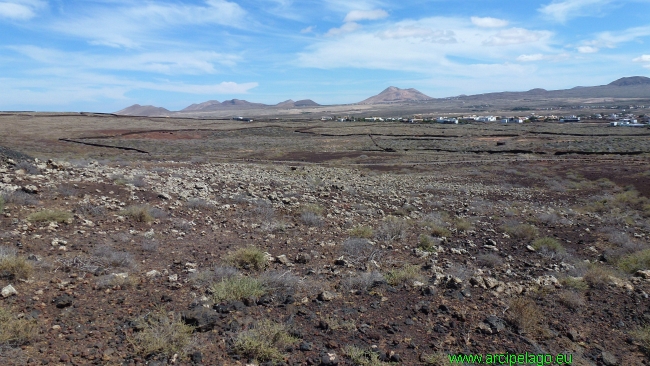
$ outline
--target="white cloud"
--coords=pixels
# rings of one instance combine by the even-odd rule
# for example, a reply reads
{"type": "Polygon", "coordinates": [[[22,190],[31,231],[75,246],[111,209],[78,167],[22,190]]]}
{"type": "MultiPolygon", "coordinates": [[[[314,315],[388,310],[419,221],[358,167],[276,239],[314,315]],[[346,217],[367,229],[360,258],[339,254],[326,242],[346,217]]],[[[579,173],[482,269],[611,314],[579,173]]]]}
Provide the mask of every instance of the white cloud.
{"type": "Polygon", "coordinates": [[[499,28],[504,27],[508,25],[508,21],[503,20],[495,18],[487,17],[471,17],[471,22],[475,25],[479,27],[486,28],[499,28]]]}
{"type": "Polygon", "coordinates": [[[527,55],[519,55],[521,56],[517,57],[517,61],[524,62],[530,62],[543,60],[546,57],[542,54],[531,54],[527,55]]]}
{"type": "Polygon", "coordinates": [[[302,34],[304,34],[313,32],[315,27],[313,26],[309,26],[305,28],[304,28],[299,32],[302,34]]]}
{"type": "Polygon", "coordinates": [[[613,2],[613,0],[566,0],[560,1],[556,0],[551,3],[543,6],[537,10],[553,20],[560,22],[564,22],[569,19],[581,16],[588,16],[596,13],[600,11],[602,7],[613,2]]]}
{"type": "Polygon", "coordinates": [[[349,12],[346,16],[344,20],[346,22],[355,22],[365,20],[376,20],[388,17],[388,13],[386,11],[379,9],[373,10],[353,10],[349,12]]]}
{"type": "Polygon", "coordinates": [[[650,63],[650,55],[643,55],[639,57],[633,59],[634,62],[646,62],[650,63]]]}
{"type": "Polygon", "coordinates": [[[650,36],[650,26],[643,26],[639,27],[634,27],[615,32],[602,32],[598,34],[594,40],[585,42],[585,44],[597,47],[601,47],[614,48],[619,44],[633,41],[641,38],[650,36]]]}
{"type": "Polygon", "coordinates": [[[237,3],[220,0],[207,0],[204,5],[188,5],[176,3],[146,3],[134,2],[127,5],[95,8],[88,14],[77,14],[73,17],[59,20],[51,25],[52,29],[59,32],[90,40],[91,44],[115,47],[138,48],[144,40],[160,38],[160,31],[183,25],[215,24],[236,27],[244,27],[244,20],[246,13],[237,3]]]}
{"type": "Polygon", "coordinates": [[[326,36],[334,36],[353,32],[361,27],[360,26],[359,24],[354,22],[347,22],[349,23],[344,23],[341,27],[337,28],[333,28],[329,30],[326,34],[326,36]]]}
{"type": "Polygon", "coordinates": [[[599,51],[599,48],[591,46],[581,46],[576,49],[579,51],[577,52],[586,54],[591,53],[595,53],[599,51]]]}
{"type": "Polygon", "coordinates": [[[550,37],[551,33],[547,31],[533,31],[521,28],[509,28],[511,29],[502,30],[485,40],[484,44],[490,46],[504,46],[529,43],[533,43],[550,37]]]}
{"type": "Polygon", "coordinates": [[[38,0],[17,0],[15,1],[0,1],[0,18],[5,18],[17,20],[28,20],[36,16],[36,11],[46,6],[45,2],[38,0]]]}
{"type": "Polygon", "coordinates": [[[558,52],[551,44],[552,32],[534,31],[517,28],[509,38],[504,35],[504,30],[478,28],[463,18],[430,17],[417,20],[407,20],[389,24],[383,24],[367,30],[361,29],[335,37],[325,37],[318,40],[299,54],[295,62],[297,66],[326,69],[345,68],[379,69],[422,73],[426,75],[439,75],[443,74],[469,76],[473,72],[488,72],[503,75],[510,71],[517,74],[522,70],[529,70],[537,64],[524,65],[513,62],[516,55],[539,54],[557,54],[558,52]],[[491,40],[493,44],[505,45],[507,47],[494,47],[485,40],[491,40]],[[423,47],[422,42],[431,41],[423,47]],[[437,29],[431,29],[433,24],[437,29]]]}
{"type": "Polygon", "coordinates": [[[456,43],[455,33],[450,30],[434,30],[430,28],[416,27],[396,27],[378,33],[378,37],[386,39],[400,39],[407,38],[429,42],[438,43],[456,43]]]}

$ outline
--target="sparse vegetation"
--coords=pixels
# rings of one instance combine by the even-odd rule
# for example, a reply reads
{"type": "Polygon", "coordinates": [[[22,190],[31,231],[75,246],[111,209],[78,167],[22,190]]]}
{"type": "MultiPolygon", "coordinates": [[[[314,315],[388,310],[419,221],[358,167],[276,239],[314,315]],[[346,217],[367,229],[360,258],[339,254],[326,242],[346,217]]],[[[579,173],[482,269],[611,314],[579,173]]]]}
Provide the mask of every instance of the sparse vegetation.
{"type": "Polygon", "coordinates": [[[147,205],[136,205],[134,206],[130,206],[121,212],[121,214],[131,219],[136,222],[143,223],[149,223],[153,221],[155,217],[152,215],[151,208],[147,205]]]}
{"type": "Polygon", "coordinates": [[[390,363],[385,362],[381,361],[378,354],[374,352],[362,349],[358,347],[354,346],[347,346],[344,350],[346,357],[350,359],[353,364],[359,366],[379,366],[390,365],[390,363]]]}
{"type": "Polygon", "coordinates": [[[625,256],[620,259],[617,264],[620,269],[629,273],[633,273],[639,270],[646,270],[650,268],[650,248],[645,250],[639,251],[625,256]]]}
{"type": "Polygon", "coordinates": [[[373,228],[367,225],[358,225],[350,229],[349,233],[351,237],[369,239],[373,238],[374,234],[374,232],[373,228]]]}
{"type": "Polygon", "coordinates": [[[239,333],[236,338],[232,349],[237,353],[248,358],[263,362],[268,361],[279,361],[283,359],[283,351],[289,346],[293,345],[299,341],[299,339],[290,335],[286,327],[282,324],[265,319],[259,322],[252,328],[239,333]]]}
{"type": "Polygon", "coordinates": [[[570,290],[561,291],[558,295],[558,301],[564,305],[568,308],[572,310],[576,310],[581,308],[585,305],[585,301],[582,294],[570,290]]]}
{"type": "Polygon", "coordinates": [[[436,246],[437,242],[434,238],[430,236],[425,234],[421,234],[419,237],[418,246],[418,248],[425,251],[432,252],[436,250],[436,246]]]}
{"type": "Polygon", "coordinates": [[[25,259],[16,255],[16,251],[12,248],[9,248],[4,246],[0,246],[0,273],[6,272],[10,276],[14,278],[21,279],[28,279],[33,272],[33,268],[32,264],[25,259]]]}
{"type": "Polygon", "coordinates": [[[506,313],[508,321],[521,333],[532,335],[536,332],[540,330],[540,322],[544,319],[543,314],[532,299],[525,297],[519,297],[512,299],[509,303],[509,307],[506,313]]]}
{"type": "Polygon", "coordinates": [[[267,291],[260,280],[255,278],[244,276],[236,276],[234,277],[224,278],[220,281],[213,284],[209,289],[213,299],[216,302],[236,300],[241,300],[247,298],[257,298],[265,294],[267,291]]]}
{"type": "Polygon", "coordinates": [[[552,251],[556,253],[561,253],[565,252],[565,248],[562,245],[557,239],[550,237],[542,237],[544,238],[539,238],[533,241],[532,247],[537,250],[544,249],[552,251]]]}
{"type": "Polygon", "coordinates": [[[588,270],[584,276],[584,281],[592,288],[598,289],[602,289],[606,288],[611,281],[611,277],[614,276],[614,272],[610,269],[604,266],[600,265],[592,265],[588,270]]]}
{"type": "Polygon", "coordinates": [[[46,210],[39,211],[31,214],[27,217],[27,220],[33,222],[47,222],[66,223],[71,222],[72,218],[72,214],[70,212],[59,210],[50,210],[46,209],[46,210]]]}
{"type": "Polygon", "coordinates": [[[390,241],[401,240],[404,236],[409,224],[407,220],[393,216],[387,216],[383,221],[377,231],[376,235],[379,240],[390,241]]]}
{"type": "Polygon", "coordinates": [[[11,346],[19,346],[28,343],[38,337],[39,327],[35,319],[19,318],[10,309],[0,305],[0,346],[8,345],[11,346]]]}
{"type": "Polygon", "coordinates": [[[250,247],[240,248],[224,257],[226,262],[240,269],[247,269],[261,270],[266,267],[268,260],[267,254],[260,249],[252,246],[250,247]]]}
{"type": "Polygon", "coordinates": [[[508,224],[501,227],[505,232],[512,237],[518,239],[522,239],[531,240],[539,235],[539,230],[535,226],[528,224],[508,224]]]}
{"type": "Polygon", "coordinates": [[[640,346],[644,353],[650,356],[650,325],[645,325],[647,326],[640,327],[630,332],[631,337],[636,341],[639,342],[640,346]]]}
{"type": "Polygon", "coordinates": [[[389,271],[385,276],[387,283],[394,286],[397,285],[415,281],[422,281],[423,277],[420,271],[420,267],[416,265],[409,264],[405,264],[403,267],[389,271]]]}
{"type": "Polygon", "coordinates": [[[140,318],[135,322],[134,333],[126,338],[133,347],[136,353],[145,356],[158,355],[158,354],[170,357],[176,354],[184,356],[192,342],[192,335],[194,328],[182,322],[179,316],[167,313],[164,309],[159,308],[140,318]]]}

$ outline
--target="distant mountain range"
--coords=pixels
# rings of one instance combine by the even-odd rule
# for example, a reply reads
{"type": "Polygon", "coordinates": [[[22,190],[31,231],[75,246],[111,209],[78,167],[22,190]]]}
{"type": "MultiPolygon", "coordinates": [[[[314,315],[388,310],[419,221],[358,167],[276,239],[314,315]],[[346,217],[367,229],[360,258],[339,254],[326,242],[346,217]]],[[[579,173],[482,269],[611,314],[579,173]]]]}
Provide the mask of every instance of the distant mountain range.
{"type": "Polygon", "coordinates": [[[157,107],[149,105],[143,106],[136,104],[114,113],[120,115],[143,116],[161,116],[180,115],[194,113],[202,113],[229,110],[245,110],[266,108],[287,109],[305,107],[316,107],[321,105],[309,99],[301,100],[297,101],[289,100],[273,105],[249,102],[245,100],[235,99],[220,102],[216,100],[211,100],[197,104],[193,104],[177,112],[173,112],[161,107],[157,107]]]}
{"type": "MultiPolygon", "coordinates": [[[[509,100],[513,101],[531,99],[535,100],[548,99],[575,98],[650,98],[650,78],[641,76],[634,76],[621,78],[606,85],[587,87],[580,86],[563,90],[547,90],[538,88],[522,92],[498,92],[470,95],[463,95],[445,98],[432,98],[413,88],[403,89],[391,86],[380,93],[355,104],[393,104],[413,102],[414,103],[446,100],[451,99],[473,102],[490,102],[502,100],[509,100]]],[[[197,104],[193,104],[177,112],[170,111],[164,108],[147,105],[143,106],[136,104],[114,113],[120,115],[143,116],[187,116],[208,114],[212,112],[243,111],[261,109],[279,110],[322,106],[309,99],[295,101],[289,100],[273,105],[249,102],[245,100],[233,99],[221,102],[212,100],[197,104]]]]}

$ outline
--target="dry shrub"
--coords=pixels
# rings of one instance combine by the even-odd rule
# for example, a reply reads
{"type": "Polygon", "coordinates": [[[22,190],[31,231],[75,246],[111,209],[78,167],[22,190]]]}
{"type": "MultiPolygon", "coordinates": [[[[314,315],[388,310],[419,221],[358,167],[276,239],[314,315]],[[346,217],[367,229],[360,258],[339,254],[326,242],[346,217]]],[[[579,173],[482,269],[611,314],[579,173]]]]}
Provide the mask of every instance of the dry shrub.
{"type": "Polygon", "coordinates": [[[211,292],[213,300],[217,302],[240,300],[248,298],[257,298],[267,293],[267,291],[262,282],[258,279],[250,277],[240,276],[235,277],[225,278],[211,286],[209,290],[211,292]]]}
{"type": "Polygon", "coordinates": [[[423,281],[424,279],[420,271],[420,267],[416,265],[406,264],[401,268],[392,270],[385,275],[386,280],[388,284],[395,286],[401,284],[416,281],[423,281]]]}
{"type": "Polygon", "coordinates": [[[477,263],[482,266],[490,268],[495,268],[500,267],[503,263],[503,258],[496,254],[492,253],[487,253],[489,254],[482,254],[477,256],[477,263]]]}
{"type": "Polygon", "coordinates": [[[646,325],[646,326],[638,328],[630,333],[631,337],[636,341],[640,343],[641,349],[648,355],[650,355],[650,325],[646,325]]]}
{"type": "Polygon", "coordinates": [[[119,268],[136,268],[136,261],[133,256],[129,253],[124,251],[120,251],[108,246],[101,246],[96,248],[93,254],[100,261],[105,265],[110,267],[119,268]]]}
{"type": "Polygon", "coordinates": [[[5,203],[6,204],[11,204],[19,206],[23,206],[34,205],[38,203],[38,200],[31,195],[22,191],[18,190],[17,191],[7,192],[3,192],[0,196],[5,203]]]}
{"type": "Polygon", "coordinates": [[[35,319],[18,318],[8,309],[0,305],[0,346],[4,345],[17,346],[25,344],[35,339],[38,334],[39,328],[35,319]]]}
{"type": "Polygon", "coordinates": [[[373,237],[374,235],[374,231],[372,227],[365,225],[358,225],[349,230],[349,234],[351,237],[369,239],[373,237]]]}
{"type": "Polygon", "coordinates": [[[25,259],[16,255],[16,249],[0,246],[0,274],[7,273],[11,276],[18,279],[28,279],[33,272],[33,265],[25,259]]]}
{"type": "Polygon", "coordinates": [[[646,270],[650,268],[650,248],[645,250],[639,251],[625,256],[619,259],[617,264],[620,269],[629,273],[633,273],[639,270],[646,270]]]}
{"type": "Polygon", "coordinates": [[[601,265],[593,265],[588,269],[583,278],[586,283],[592,288],[598,289],[602,289],[606,288],[611,281],[610,277],[614,276],[615,274],[613,271],[601,265]]]}
{"type": "Polygon", "coordinates": [[[357,290],[366,291],[373,287],[387,282],[384,277],[380,272],[376,271],[371,272],[362,272],[348,278],[346,280],[342,281],[342,285],[346,288],[350,290],[357,290]]]}
{"type": "Polygon", "coordinates": [[[184,356],[192,342],[192,335],[194,327],[185,324],[179,317],[172,314],[168,314],[164,309],[160,308],[136,320],[133,335],[127,336],[127,339],[137,353],[144,356],[163,355],[170,357],[175,354],[184,356]]]}
{"type": "Polygon", "coordinates": [[[243,269],[250,269],[261,270],[265,268],[267,264],[268,260],[267,256],[261,249],[254,247],[248,247],[244,248],[241,248],[229,254],[225,257],[225,261],[230,264],[238,268],[243,269]]]}
{"type": "Polygon", "coordinates": [[[562,304],[568,308],[572,310],[576,310],[581,308],[585,305],[585,301],[582,294],[569,290],[563,290],[558,295],[558,301],[562,304]]]}
{"type": "Polygon", "coordinates": [[[544,319],[543,314],[536,304],[532,299],[525,297],[519,297],[512,299],[509,303],[509,307],[507,311],[507,319],[520,333],[533,334],[540,330],[540,320],[544,319]]]}
{"type": "Polygon", "coordinates": [[[297,343],[299,339],[290,335],[285,325],[265,319],[260,321],[252,328],[244,331],[238,334],[233,345],[233,349],[236,353],[248,358],[263,362],[268,361],[278,362],[284,359],[283,351],[287,348],[297,343]]]}
{"type": "Polygon", "coordinates": [[[98,277],[96,281],[96,285],[98,289],[126,289],[135,287],[139,282],[137,277],[120,274],[111,274],[98,277]]]}
{"type": "Polygon", "coordinates": [[[121,214],[131,219],[136,222],[147,223],[154,221],[154,217],[151,212],[151,208],[147,205],[138,205],[134,206],[130,206],[121,212],[121,214]]]}
{"type": "Polygon", "coordinates": [[[535,226],[528,224],[505,224],[502,228],[507,234],[516,239],[522,239],[531,240],[538,236],[539,231],[535,226]]]}
{"type": "Polygon", "coordinates": [[[27,220],[33,222],[46,222],[67,223],[72,221],[72,215],[70,212],[59,210],[44,210],[30,214],[27,218],[27,220]]]}
{"type": "Polygon", "coordinates": [[[406,230],[408,229],[409,225],[407,220],[392,216],[389,216],[384,219],[376,233],[376,237],[381,240],[388,241],[400,240],[404,238],[406,230]]]}
{"type": "Polygon", "coordinates": [[[345,356],[350,359],[353,365],[360,366],[387,366],[392,364],[381,361],[378,353],[367,350],[354,346],[347,346],[344,350],[345,356]]]}

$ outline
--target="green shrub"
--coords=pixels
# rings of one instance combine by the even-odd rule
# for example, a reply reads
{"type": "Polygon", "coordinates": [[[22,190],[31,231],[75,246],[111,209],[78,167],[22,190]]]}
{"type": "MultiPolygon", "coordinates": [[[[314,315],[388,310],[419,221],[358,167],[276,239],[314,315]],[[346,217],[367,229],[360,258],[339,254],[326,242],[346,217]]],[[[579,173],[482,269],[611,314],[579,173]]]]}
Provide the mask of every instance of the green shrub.
{"type": "Polygon", "coordinates": [[[58,210],[43,210],[30,214],[27,218],[27,220],[33,222],[48,222],[67,223],[71,222],[72,218],[72,214],[70,212],[58,210]]]}
{"type": "Polygon", "coordinates": [[[29,342],[36,338],[39,328],[35,319],[18,318],[8,309],[0,305],[0,346],[6,345],[13,346],[21,345],[29,342]]]}
{"type": "Polygon", "coordinates": [[[438,352],[424,357],[424,362],[426,365],[439,366],[448,366],[453,365],[451,361],[450,360],[449,355],[442,352],[438,352]]]}
{"type": "Polygon", "coordinates": [[[127,336],[127,339],[137,353],[144,356],[156,355],[161,354],[170,357],[175,354],[184,355],[191,343],[194,327],[187,325],[179,319],[169,315],[164,309],[160,308],[136,320],[135,331],[132,335],[127,336]]]}
{"type": "Polygon", "coordinates": [[[419,281],[423,280],[423,277],[420,272],[420,267],[416,265],[406,264],[401,268],[392,270],[385,275],[387,283],[394,286],[408,282],[419,281]]]}
{"type": "Polygon", "coordinates": [[[370,239],[374,236],[374,231],[372,227],[365,225],[358,225],[350,229],[349,233],[351,237],[370,239]]]}
{"type": "Polygon", "coordinates": [[[253,297],[259,297],[265,294],[266,290],[263,284],[260,280],[254,278],[242,276],[223,278],[221,281],[214,284],[210,287],[210,291],[215,302],[238,300],[253,297]]]}
{"type": "Polygon", "coordinates": [[[553,251],[557,253],[565,252],[565,249],[559,241],[553,238],[549,237],[542,237],[544,238],[539,238],[533,241],[532,245],[534,249],[539,250],[543,248],[553,251]]]}
{"type": "Polygon", "coordinates": [[[630,273],[633,273],[639,270],[646,270],[650,268],[650,248],[645,250],[639,251],[625,256],[620,259],[617,264],[620,269],[630,273]]]}
{"type": "Polygon", "coordinates": [[[254,328],[242,332],[237,335],[232,349],[238,354],[248,358],[263,362],[270,361],[281,361],[284,357],[282,352],[288,347],[297,343],[299,339],[290,335],[284,325],[266,319],[257,323],[254,328]]]}
{"type": "Polygon", "coordinates": [[[255,247],[251,247],[241,248],[229,254],[225,257],[225,261],[230,264],[238,268],[243,269],[250,269],[261,270],[267,265],[268,259],[267,255],[260,249],[255,247]]]}
{"type": "Polygon", "coordinates": [[[1,195],[0,198],[0,212],[2,212],[4,210],[5,204],[4,198],[1,195]]]}

